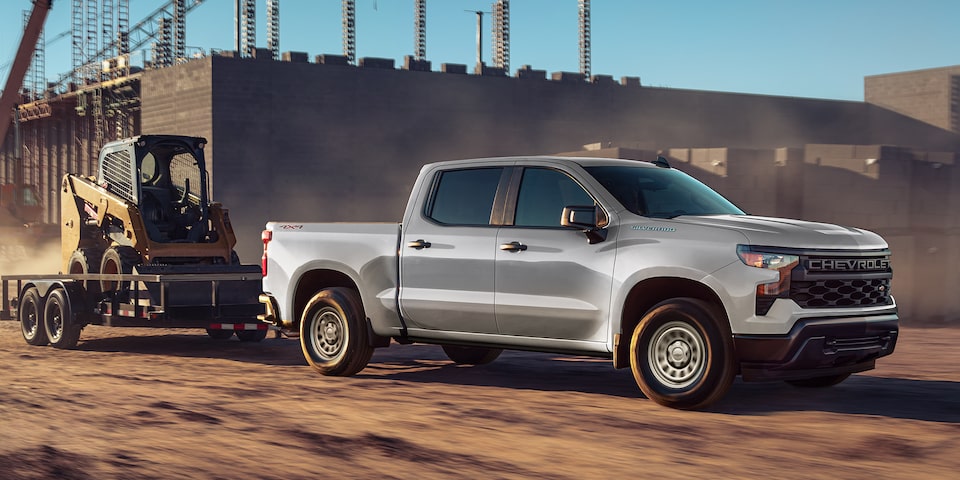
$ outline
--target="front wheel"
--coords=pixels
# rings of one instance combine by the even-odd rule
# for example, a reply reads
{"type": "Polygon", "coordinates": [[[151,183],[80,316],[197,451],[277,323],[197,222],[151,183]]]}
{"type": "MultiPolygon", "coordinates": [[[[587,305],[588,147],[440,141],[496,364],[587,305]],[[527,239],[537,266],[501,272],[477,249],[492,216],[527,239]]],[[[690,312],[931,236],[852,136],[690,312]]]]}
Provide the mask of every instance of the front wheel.
{"type": "Polygon", "coordinates": [[[726,323],[710,304],[693,298],[677,298],[660,303],[650,310],[640,321],[633,333],[630,346],[630,364],[636,383],[645,395],[659,404],[679,409],[696,409],[703,408],[720,399],[730,387],[736,374],[732,336],[726,323]]]}
{"type": "Polygon", "coordinates": [[[349,288],[334,287],[321,290],[310,300],[304,310],[300,324],[300,337],[302,350],[307,361],[315,369],[324,375],[337,376],[348,376],[356,374],[366,366],[372,356],[373,348],[369,344],[362,303],[357,293],[349,288]]]}
{"type": "Polygon", "coordinates": [[[501,354],[503,350],[498,348],[470,347],[465,346],[443,345],[442,348],[448,358],[458,364],[469,365],[482,365],[491,363],[501,354]]]}
{"type": "Polygon", "coordinates": [[[43,312],[41,300],[37,287],[31,287],[25,290],[20,300],[18,311],[18,319],[20,323],[22,336],[28,345],[46,345],[48,340],[43,323],[43,312]]]}
{"type": "Polygon", "coordinates": [[[848,378],[851,374],[848,373],[844,374],[839,374],[806,379],[792,380],[788,380],[785,382],[796,387],[807,388],[823,388],[836,385],[842,382],[848,378]]]}

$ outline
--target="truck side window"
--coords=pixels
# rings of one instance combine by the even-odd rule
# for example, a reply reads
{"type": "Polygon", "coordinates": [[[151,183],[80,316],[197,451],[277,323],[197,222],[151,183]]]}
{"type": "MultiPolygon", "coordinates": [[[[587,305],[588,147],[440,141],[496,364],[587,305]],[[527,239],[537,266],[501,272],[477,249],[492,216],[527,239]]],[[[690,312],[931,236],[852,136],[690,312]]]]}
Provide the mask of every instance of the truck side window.
{"type": "Polygon", "coordinates": [[[595,201],[580,185],[567,175],[559,171],[543,168],[525,168],[520,186],[514,222],[514,226],[531,227],[560,227],[563,208],[567,206],[584,206],[595,205],[595,201]]]}
{"type": "Polygon", "coordinates": [[[488,225],[490,220],[491,212],[503,168],[497,167],[446,171],[442,172],[433,193],[433,197],[426,215],[439,223],[457,225],[488,225]]]}

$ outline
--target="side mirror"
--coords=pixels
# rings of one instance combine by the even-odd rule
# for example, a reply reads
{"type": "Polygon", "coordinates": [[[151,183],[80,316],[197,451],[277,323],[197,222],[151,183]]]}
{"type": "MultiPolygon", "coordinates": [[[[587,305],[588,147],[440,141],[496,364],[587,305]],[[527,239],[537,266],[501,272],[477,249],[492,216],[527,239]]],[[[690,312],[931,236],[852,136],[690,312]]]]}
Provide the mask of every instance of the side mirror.
{"type": "Polygon", "coordinates": [[[587,236],[588,243],[593,244],[598,243],[606,239],[606,230],[602,229],[609,223],[603,210],[598,206],[566,206],[563,210],[561,221],[561,226],[571,228],[581,229],[587,236]]]}

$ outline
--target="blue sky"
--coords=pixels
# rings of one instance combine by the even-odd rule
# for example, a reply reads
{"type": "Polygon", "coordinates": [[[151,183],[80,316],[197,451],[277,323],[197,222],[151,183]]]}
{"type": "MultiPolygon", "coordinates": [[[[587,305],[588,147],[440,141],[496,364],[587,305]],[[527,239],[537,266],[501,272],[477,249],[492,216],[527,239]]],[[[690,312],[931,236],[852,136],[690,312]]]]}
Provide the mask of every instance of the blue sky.
{"type": "MultiPolygon", "coordinates": [[[[643,84],[650,86],[862,101],[863,76],[960,64],[960,0],[666,0],[660,1],[592,0],[592,73],[640,77],[643,84]]],[[[579,70],[577,0],[512,0],[511,5],[511,71],[525,64],[550,72],[579,70]]],[[[399,66],[404,55],[413,54],[413,0],[357,0],[357,56],[395,58],[399,66]]],[[[441,63],[475,63],[475,16],[465,10],[490,10],[490,0],[427,0],[427,56],[436,71],[441,63]]],[[[281,0],[281,51],[306,51],[311,55],[342,52],[340,0],[281,0]]],[[[193,47],[233,49],[233,0],[205,0],[187,18],[187,45],[193,47]]],[[[22,11],[30,7],[30,0],[0,0],[0,67],[12,61],[22,26],[22,11]]],[[[69,36],[47,46],[47,77],[53,77],[71,68],[69,36]]],[[[69,29],[71,1],[57,0],[47,22],[47,39],[69,29]]],[[[166,2],[162,0],[131,0],[131,23],[135,23],[166,2]]],[[[257,0],[257,46],[266,47],[266,0],[257,0]]],[[[485,16],[483,49],[486,61],[490,63],[490,23],[485,16]]],[[[8,68],[2,68],[0,78],[6,79],[8,68]]]]}

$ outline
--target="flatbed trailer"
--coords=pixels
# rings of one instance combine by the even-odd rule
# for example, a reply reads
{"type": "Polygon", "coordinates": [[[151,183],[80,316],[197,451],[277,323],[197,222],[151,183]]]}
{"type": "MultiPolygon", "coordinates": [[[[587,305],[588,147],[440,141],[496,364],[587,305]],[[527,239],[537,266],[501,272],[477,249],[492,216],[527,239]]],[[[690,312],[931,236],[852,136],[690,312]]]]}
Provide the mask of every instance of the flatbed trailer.
{"type": "Polygon", "coordinates": [[[228,266],[229,272],[200,272],[204,268],[198,265],[196,273],[183,266],[170,267],[177,273],[167,273],[164,266],[140,266],[150,273],[112,274],[6,275],[0,277],[2,300],[1,320],[19,320],[25,341],[32,345],[51,345],[58,348],[73,348],[77,344],[82,328],[90,324],[115,327],[204,328],[211,337],[225,339],[236,333],[240,341],[258,341],[264,339],[271,325],[256,318],[265,312],[258,299],[262,275],[259,265],[244,266],[228,266]]]}

